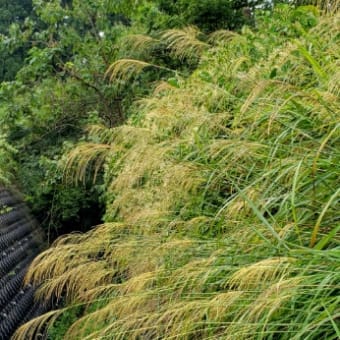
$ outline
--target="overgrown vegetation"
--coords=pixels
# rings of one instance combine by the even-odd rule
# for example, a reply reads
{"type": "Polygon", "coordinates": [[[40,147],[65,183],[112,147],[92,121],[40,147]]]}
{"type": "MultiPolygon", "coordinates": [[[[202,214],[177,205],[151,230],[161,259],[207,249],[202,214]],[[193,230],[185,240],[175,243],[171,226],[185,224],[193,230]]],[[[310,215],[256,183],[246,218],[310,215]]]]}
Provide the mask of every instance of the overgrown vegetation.
{"type": "Polygon", "coordinates": [[[18,38],[21,26],[28,28],[31,23],[29,19],[25,20],[29,15],[33,16],[32,9],[32,0],[0,0],[0,82],[14,79],[15,75],[22,66],[28,49],[28,44],[24,37],[18,38]]]}
{"type": "MultiPolygon", "coordinates": [[[[121,125],[132,113],[131,105],[135,100],[147,95],[154,86],[155,81],[168,78],[178,72],[184,75],[189,75],[197,65],[198,59],[191,54],[179,56],[172,52],[162,40],[162,31],[172,28],[183,26],[183,21],[171,25],[167,22],[168,14],[158,7],[158,1],[58,1],[35,1],[22,4],[22,13],[29,13],[29,9],[33,7],[35,13],[29,18],[21,20],[21,14],[17,15],[20,20],[15,22],[4,33],[0,41],[0,50],[4,50],[3,64],[7,64],[8,55],[14,58],[21,50],[20,60],[27,57],[16,76],[0,77],[0,80],[9,80],[1,85],[0,96],[2,103],[0,110],[0,121],[2,133],[6,134],[8,143],[18,150],[16,157],[19,171],[16,172],[17,183],[25,194],[35,214],[47,229],[55,230],[52,236],[60,234],[60,228],[71,231],[80,225],[82,230],[89,226],[83,223],[85,210],[89,216],[88,206],[98,205],[98,197],[102,192],[99,181],[95,187],[89,183],[84,187],[71,188],[63,183],[57,164],[65,152],[72,148],[73,144],[84,138],[83,129],[90,124],[103,124],[108,127],[121,125]],[[162,67],[157,69],[151,68],[141,76],[133,78],[129,83],[121,81],[110,82],[105,73],[112,62],[121,58],[140,59],[162,67]],[[152,20],[158,23],[156,28],[152,28],[152,20]]],[[[19,13],[12,5],[5,1],[2,7],[19,13]]],[[[92,223],[100,223],[100,216],[91,216],[92,223]]],[[[186,9],[186,17],[191,12],[195,7],[186,9]]],[[[192,29],[194,39],[198,30],[192,29]]]]}
{"type": "MultiPolygon", "coordinates": [[[[73,1],[72,7],[54,2],[36,2],[36,9],[47,28],[39,33],[49,43],[30,49],[30,57],[13,82],[2,84],[3,103],[0,115],[4,147],[0,159],[0,178],[8,181],[15,168],[21,186],[37,211],[44,211],[52,200],[56,218],[48,220],[56,227],[81,220],[84,210],[101,200],[105,208],[104,223],[85,233],[63,236],[35,260],[27,278],[42,284],[39,294],[44,298],[62,298],[63,308],[45,314],[20,328],[14,339],[29,339],[47,331],[50,339],[339,339],[339,194],[340,155],[339,150],[339,16],[336,3],[297,7],[281,4],[269,9],[259,9],[248,18],[237,18],[233,24],[213,27],[201,18],[210,3],[178,2],[146,1],[132,7],[132,2],[101,2],[73,1]],[[66,16],[69,24],[62,26],[66,16]]],[[[233,5],[232,1],[211,1],[217,6],[233,5]]],[[[219,14],[212,5],[212,17],[219,14]]]]}

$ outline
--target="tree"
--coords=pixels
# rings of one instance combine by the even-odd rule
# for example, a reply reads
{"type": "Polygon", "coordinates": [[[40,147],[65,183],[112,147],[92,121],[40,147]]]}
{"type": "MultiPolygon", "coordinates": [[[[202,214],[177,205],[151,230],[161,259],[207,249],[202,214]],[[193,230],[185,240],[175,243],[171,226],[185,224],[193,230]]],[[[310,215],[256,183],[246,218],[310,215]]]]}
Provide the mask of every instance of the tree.
{"type": "Polygon", "coordinates": [[[32,0],[0,0],[0,34],[9,34],[9,28],[12,23],[20,23],[24,22],[25,18],[29,16],[32,11],[32,0]]]}
{"type": "Polygon", "coordinates": [[[15,146],[18,150],[15,158],[19,165],[16,179],[39,220],[50,229],[64,227],[89,226],[100,222],[100,208],[96,209],[91,222],[83,219],[84,215],[90,215],[87,210],[89,206],[98,206],[98,192],[91,182],[85,187],[69,187],[62,181],[63,173],[58,164],[65,150],[84,137],[84,128],[91,123],[100,123],[110,126],[121,124],[126,118],[123,110],[133,99],[132,90],[125,88],[126,98],[123,104],[121,96],[124,87],[112,84],[105,78],[105,71],[118,54],[119,39],[129,28],[128,9],[125,1],[120,9],[117,3],[102,1],[40,1],[34,0],[35,20],[27,20],[21,27],[18,23],[12,24],[3,40],[3,52],[9,54],[14,50],[28,46],[27,57],[24,64],[19,65],[6,80],[14,80],[10,82],[3,82],[0,91],[1,104],[0,111],[0,129],[7,132],[6,143],[15,146]]]}
{"type": "Polygon", "coordinates": [[[28,48],[27,44],[16,46],[10,46],[10,35],[14,33],[24,22],[27,17],[32,14],[32,0],[0,0],[0,82],[4,80],[12,80],[17,72],[23,64],[24,59],[28,48]]]}
{"type": "Polygon", "coordinates": [[[156,0],[159,5],[159,9],[168,15],[167,24],[177,26],[177,25],[182,26],[190,24],[194,24],[206,32],[210,32],[219,29],[227,29],[232,30],[239,29],[243,24],[252,24],[252,18],[251,11],[254,7],[254,6],[264,2],[263,0],[203,0],[199,1],[183,0],[156,0]]]}

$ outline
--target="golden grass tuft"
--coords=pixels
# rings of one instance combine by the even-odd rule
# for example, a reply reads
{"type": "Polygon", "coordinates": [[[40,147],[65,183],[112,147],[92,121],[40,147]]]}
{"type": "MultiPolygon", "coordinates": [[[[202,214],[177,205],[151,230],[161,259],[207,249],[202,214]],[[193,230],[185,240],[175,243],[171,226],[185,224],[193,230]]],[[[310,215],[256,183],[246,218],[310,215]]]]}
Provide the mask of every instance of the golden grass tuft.
{"type": "Polygon", "coordinates": [[[111,82],[116,81],[126,81],[130,79],[139,75],[144,69],[149,68],[154,68],[167,71],[174,72],[174,71],[168,68],[150,63],[141,60],[131,59],[121,59],[116,61],[112,64],[110,66],[105,73],[105,77],[108,77],[111,82]]]}
{"type": "Polygon", "coordinates": [[[91,166],[93,173],[93,182],[95,182],[98,174],[107,157],[112,150],[111,146],[107,144],[89,143],[84,143],[86,144],[79,145],[70,152],[65,165],[64,176],[67,182],[81,182],[85,183],[87,179],[87,172],[91,166]]]}
{"type": "Polygon", "coordinates": [[[190,26],[183,29],[174,29],[168,30],[162,34],[162,38],[165,42],[167,46],[172,52],[175,56],[181,59],[190,58],[196,58],[209,48],[209,44],[205,42],[200,39],[201,32],[194,26],[190,26]]]}
{"type": "Polygon", "coordinates": [[[267,285],[269,284],[279,277],[281,278],[289,274],[290,265],[293,259],[287,258],[269,258],[258,262],[250,265],[250,266],[242,268],[232,275],[228,281],[227,285],[241,290],[245,290],[253,288],[259,288],[263,285],[267,285]]]}
{"type": "Polygon", "coordinates": [[[150,50],[158,45],[159,45],[160,41],[148,35],[142,34],[132,34],[123,38],[122,44],[123,44],[126,49],[133,51],[137,51],[140,53],[146,52],[146,51],[150,50]]]}
{"type": "Polygon", "coordinates": [[[68,309],[66,308],[52,311],[44,314],[36,318],[35,318],[21,326],[19,328],[12,337],[13,340],[31,339],[35,339],[43,336],[45,329],[47,323],[51,323],[55,322],[60,315],[68,309]]]}

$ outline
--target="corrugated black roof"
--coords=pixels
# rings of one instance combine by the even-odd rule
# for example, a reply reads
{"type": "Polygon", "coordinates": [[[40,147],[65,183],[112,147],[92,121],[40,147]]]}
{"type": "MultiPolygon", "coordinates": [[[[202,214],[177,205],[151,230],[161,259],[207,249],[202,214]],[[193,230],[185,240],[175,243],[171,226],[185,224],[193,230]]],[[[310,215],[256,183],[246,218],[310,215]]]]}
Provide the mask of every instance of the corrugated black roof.
{"type": "Polygon", "coordinates": [[[29,214],[27,208],[19,196],[13,192],[0,186],[0,339],[5,340],[9,339],[18,327],[34,317],[43,313],[46,309],[43,305],[34,299],[34,293],[36,289],[32,284],[28,284],[24,285],[24,278],[27,271],[28,267],[34,258],[44,247],[43,234],[36,222],[29,214]]]}

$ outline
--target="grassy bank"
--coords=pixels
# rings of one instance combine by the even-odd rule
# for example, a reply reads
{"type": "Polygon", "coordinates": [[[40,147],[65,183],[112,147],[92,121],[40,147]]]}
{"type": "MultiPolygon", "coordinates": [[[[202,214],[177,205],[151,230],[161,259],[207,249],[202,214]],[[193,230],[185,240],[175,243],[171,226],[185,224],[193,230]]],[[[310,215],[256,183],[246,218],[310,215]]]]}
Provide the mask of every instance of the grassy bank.
{"type": "MultiPolygon", "coordinates": [[[[59,322],[60,338],[72,339],[339,339],[339,193],[340,154],[339,149],[339,14],[318,15],[318,10],[312,7],[293,10],[282,5],[270,16],[259,16],[256,31],[245,27],[240,34],[222,30],[206,36],[192,28],[168,31],[168,45],[180,58],[199,58],[199,66],[188,78],[178,73],[159,83],[152,95],[134,104],[134,113],[126,124],[115,128],[94,125],[90,127],[88,141],[79,144],[60,161],[66,178],[81,181],[99,172],[104,174],[106,208],[105,223],[87,233],[64,236],[35,260],[27,278],[43,283],[40,293],[44,297],[62,296],[66,303],[64,308],[46,314],[21,327],[17,333],[18,338],[29,338],[47,323],[59,322]],[[68,324],[64,315],[73,315],[68,324]]],[[[136,75],[156,66],[129,59],[114,63],[107,72],[112,81],[128,82],[132,72],[136,75]]]]}

